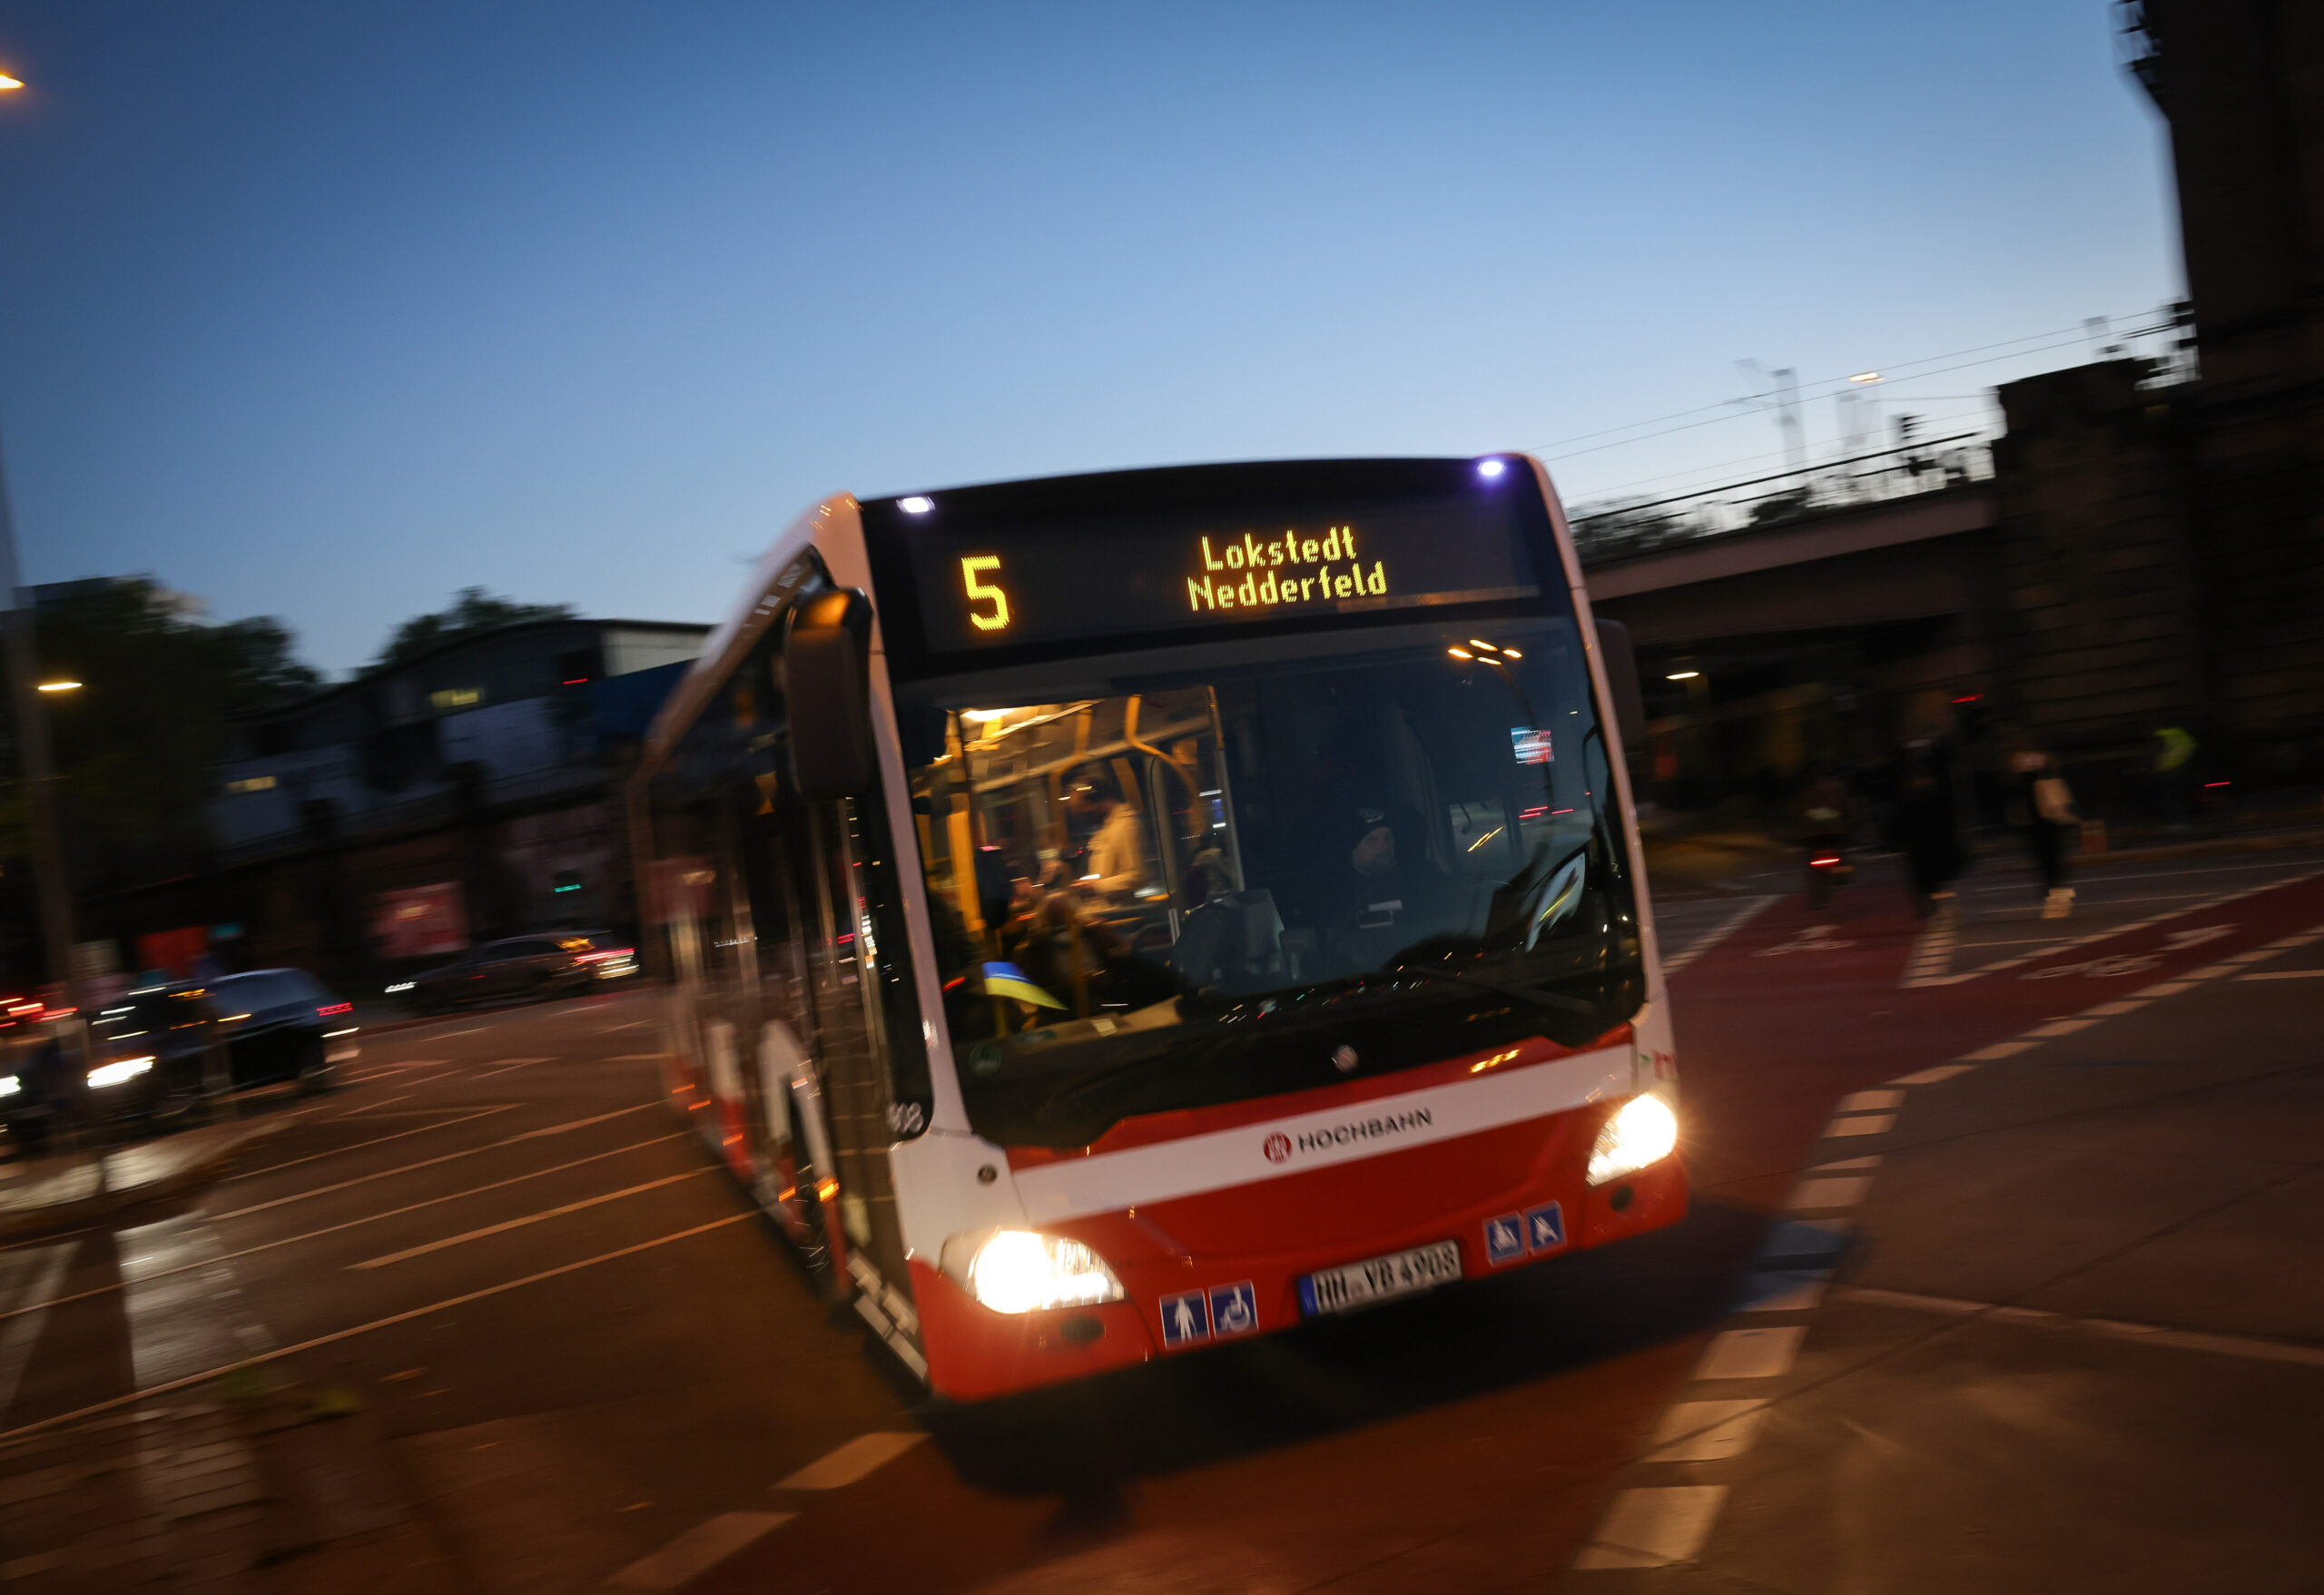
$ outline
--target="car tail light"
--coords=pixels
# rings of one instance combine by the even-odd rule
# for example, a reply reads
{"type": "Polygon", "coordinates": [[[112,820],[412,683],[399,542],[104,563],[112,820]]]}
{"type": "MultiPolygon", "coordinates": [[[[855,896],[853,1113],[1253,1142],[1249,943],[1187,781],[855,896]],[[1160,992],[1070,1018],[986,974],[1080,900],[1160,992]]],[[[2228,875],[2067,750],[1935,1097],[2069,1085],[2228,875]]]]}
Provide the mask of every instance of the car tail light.
{"type": "Polygon", "coordinates": [[[1837,865],[1840,861],[1838,855],[1825,855],[1812,858],[1810,861],[1812,867],[1818,867],[1837,865]]]}
{"type": "Polygon", "coordinates": [[[330,1017],[350,1012],[352,1008],[351,1002],[343,1002],[320,1007],[316,1010],[319,1017],[330,1017]]]}

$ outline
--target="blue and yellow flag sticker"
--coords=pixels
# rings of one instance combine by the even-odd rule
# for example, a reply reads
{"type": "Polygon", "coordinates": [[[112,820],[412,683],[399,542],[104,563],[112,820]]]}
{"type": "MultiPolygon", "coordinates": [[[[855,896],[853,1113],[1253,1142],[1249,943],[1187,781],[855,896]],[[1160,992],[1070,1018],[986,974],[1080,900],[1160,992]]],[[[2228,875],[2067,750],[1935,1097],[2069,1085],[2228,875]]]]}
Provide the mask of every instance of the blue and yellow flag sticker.
{"type": "Polygon", "coordinates": [[[1004,961],[986,962],[982,967],[983,988],[987,995],[1011,998],[1036,1005],[1063,1010],[1066,1005],[1029,979],[1017,965],[1004,961]]]}

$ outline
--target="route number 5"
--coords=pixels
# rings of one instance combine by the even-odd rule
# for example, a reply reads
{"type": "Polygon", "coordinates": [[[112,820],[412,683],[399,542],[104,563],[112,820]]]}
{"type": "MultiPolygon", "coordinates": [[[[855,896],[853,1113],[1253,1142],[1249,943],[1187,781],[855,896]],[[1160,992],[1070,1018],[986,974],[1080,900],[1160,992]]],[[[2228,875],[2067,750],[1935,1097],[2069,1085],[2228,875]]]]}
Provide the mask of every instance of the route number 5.
{"type": "Polygon", "coordinates": [[[980,573],[999,573],[1001,562],[998,556],[964,556],[960,561],[966,595],[972,605],[989,601],[991,609],[981,612],[972,607],[968,617],[978,630],[990,632],[1002,630],[1010,624],[1010,613],[1007,596],[1002,587],[981,579],[980,573]]]}

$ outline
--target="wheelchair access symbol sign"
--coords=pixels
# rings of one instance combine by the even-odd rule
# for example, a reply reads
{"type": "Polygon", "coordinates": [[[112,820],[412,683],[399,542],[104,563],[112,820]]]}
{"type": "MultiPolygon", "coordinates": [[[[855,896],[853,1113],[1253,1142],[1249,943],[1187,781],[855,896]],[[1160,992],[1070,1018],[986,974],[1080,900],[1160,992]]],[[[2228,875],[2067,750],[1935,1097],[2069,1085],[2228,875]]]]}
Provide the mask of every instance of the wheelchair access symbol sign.
{"type": "Polygon", "coordinates": [[[1214,1332],[1221,1339],[1253,1332],[1257,1328],[1256,1314],[1256,1293],[1253,1282],[1246,1281],[1212,1289],[1208,1294],[1208,1303],[1214,1332]]]}

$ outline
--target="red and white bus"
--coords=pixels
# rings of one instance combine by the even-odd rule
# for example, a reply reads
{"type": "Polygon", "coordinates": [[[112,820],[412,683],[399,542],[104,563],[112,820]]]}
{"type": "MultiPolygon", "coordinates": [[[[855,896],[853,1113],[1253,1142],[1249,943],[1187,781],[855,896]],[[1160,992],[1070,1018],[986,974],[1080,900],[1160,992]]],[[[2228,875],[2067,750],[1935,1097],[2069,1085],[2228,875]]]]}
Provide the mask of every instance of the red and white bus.
{"type": "Polygon", "coordinates": [[[1617,728],[1637,699],[1626,643],[1592,621],[1561,507],[1538,462],[1508,457],[1246,464],[1132,471],[822,503],[783,533],[652,727],[630,803],[648,935],[667,976],[670,1092],[801,1249],[814,1275],[942,1397],[978,1400],[1213,1345],[1640,1234],[1682,1216],[1672,1038],[1617,728]]]}

